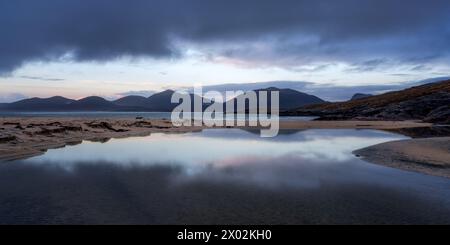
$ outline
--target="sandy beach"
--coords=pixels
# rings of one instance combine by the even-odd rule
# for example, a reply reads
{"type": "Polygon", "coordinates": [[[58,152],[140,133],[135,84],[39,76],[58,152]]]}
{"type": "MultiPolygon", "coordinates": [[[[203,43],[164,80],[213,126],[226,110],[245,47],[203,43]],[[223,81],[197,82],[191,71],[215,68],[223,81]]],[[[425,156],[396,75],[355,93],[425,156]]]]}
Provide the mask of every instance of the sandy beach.
{"type": "Polygon", "coordinates": [[[353,153],[365,160],[374,163],[405,170],[419,172],[442,177],[450,178],[450,137],[433,137],[435,138],[414,139],[388,142],[372,146],[356,151],[353,153]]]}
{"type": "MultiPolygon", "coordinates": [[[[145,136],[155,132],[176,133],[181,133],[201,130],[205,127],[174,127],[169,120],[124,118],[120,119],[102,118],[68,118],[29,117],[25,118],[0,118],[0,160],[12,160],[44,154],[46,150],[80,143],[84,140],[93,141],[106,141],[111,138],[121,138],[137,136],[145,136]]],[[[449,146],[450,138],[444,137],[442,138],[430,138],[391,142],[356,151],[355,154],[362,156],[367,161],[407,170],[411,170],[446,177],[450,177],[449,165],[450,161],[449,146]]],[[[280,129],[365,129],[392,130],[422,128],[432,126],[432,124],[412,121],[280,121],[280,129]]]]}
{"type": "Polygon", "coordinates": [[[47,150],[80,143],[84,140],[93,141],[105,141],[111,138],[123,138],[137,136],[145,136],[155,132],[165,132],[176,133],[200,130],[200,127],[173,127],[171,122],[167,120],[148,120],[126,119],[57,118],[34,117],[32,118],[4,118],[0,119],[0,160],[11,160],[30,157],[42,154],[47,150]]]}

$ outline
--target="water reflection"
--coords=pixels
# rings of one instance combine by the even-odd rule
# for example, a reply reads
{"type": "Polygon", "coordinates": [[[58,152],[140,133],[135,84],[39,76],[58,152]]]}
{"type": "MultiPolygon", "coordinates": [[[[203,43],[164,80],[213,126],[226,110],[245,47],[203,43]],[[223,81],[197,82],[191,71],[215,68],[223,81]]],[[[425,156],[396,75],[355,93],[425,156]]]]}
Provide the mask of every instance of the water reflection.
{"type": "Polygon", "coordinates": [[[394,134],[370,130],[310,130],[280,135],[276,138],[264,139],[251,133],[234,129],[224,129],[177,135],[154,134],[148,137],[113,140],[103,144],[90,142],[51,151],[44,155],[26,160],[0,164],[0,223],[7,224],[180,224],[366,224],[407,224],[450,223],[450,180],[388,168],[363,162],[350,154],[354,149],[381,142],[404,138],[394,134]]]}
{"type": "Polygon", "coordinates": [[[148,137],[143,137],[120,139],[112,139],[106,144],[94,142],[84,142],[83,144],[50,150],[45,154],[25,161],[35,164],[53,162],[59,163],[65,168],[70,168],[79,161],[90,162],[107,161],[122,165],[134,164],[151,165],[162,163],[169,163],[183,166],[190,171],[194,171],[210,165],[218,165],[222,166],[226,163],[236,163],[245,159],[253,158],[264,159],[274,159],[288,155],[312,161],[333,164],[354,159],[351,152],[356,149],[388,141],[406,138],[399,135],[371,130],[309,130],[286,134],[281,133],[278,137],[270,138],[261,138],[257,135],[237,129],[212,129],[201,132],[182,134],[171,134],[155,133],[148,137]]]}

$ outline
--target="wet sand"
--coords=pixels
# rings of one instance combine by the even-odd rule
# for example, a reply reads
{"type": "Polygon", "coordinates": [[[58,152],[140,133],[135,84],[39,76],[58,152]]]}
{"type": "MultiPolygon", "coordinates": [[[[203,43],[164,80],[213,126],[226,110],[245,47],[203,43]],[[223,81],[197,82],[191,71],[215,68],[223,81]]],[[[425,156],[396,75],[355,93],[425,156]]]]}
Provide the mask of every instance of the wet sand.
{"type": "Polygon", "coordinates": [[[355,151],[354,154],[361,157],[364,160],[374,163],[405,170],[419,172],[436,176],[450,178],[450,137],[433,137],[435,138],[414,139],[388,142],[372,146],[355,151]]]}
{"type": "Polygon", "coordinates": [[[25,158],[42,154],[49,149],[60,148],[69,145],[80,144],[83,140],[92,141],[105,141],[112,138],[123,138],[137,136],[146,136],[156,132],[161,132],[180,133],[200,130],[200,127],[173,127],[171,122],[167,120],[148,120],[126,119],[103,119],[81,118],[34,118],[4,118],[0,119],[0,160],[11,160],[25,158]]]}

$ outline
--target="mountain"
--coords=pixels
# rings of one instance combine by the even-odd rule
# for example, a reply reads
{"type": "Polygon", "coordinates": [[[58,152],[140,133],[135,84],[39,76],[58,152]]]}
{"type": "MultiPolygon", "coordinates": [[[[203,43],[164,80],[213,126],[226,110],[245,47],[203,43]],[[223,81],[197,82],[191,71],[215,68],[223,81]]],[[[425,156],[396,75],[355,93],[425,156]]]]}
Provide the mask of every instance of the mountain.
{"type": "Polygon", "coordinates": [[[34,98],[26,99],[11,103],[3,105],[0,109],[10,111],[29,111],[27,112],[36,111],[108,111],[121,110],[125,108],[115,104],[100,97],[94,96],[88,97],[78,100],[74,100],[58,96],[48,98],[34,98]]]}
{"type": "Polygon", "coordinates": [[[114,104],[122,106],[139,107],[145,107],[145,105],[147,100],[148,99],[142,96],[132,95],[130,96],[126,96],[121,98],[114,101],[113,102],[114,104]]]}
{"type": "Polygon", "coordinates": [[[435,82],[398,91],[390,92],[365,98],[345,102],[325,103],[317,105],[305,106],[291,111],[285,114],[292,115],[312,115],[321,116],[320,120],[344,119],[367,119],[390,120],[422,120],[428,122],[450,124],[450,80],[447,80],[439,82],[435,82]]]}
{"type": "MultiPolygon", "coordinates": [[[[179,104],[170,102],[175,91],[171,90],[166,90],[162,92],[154,94],[147,98],[140,96],[127,96],[114,101],[109,101],[97,96],[92,96],[77,100],[73,100],[58,96],[44,99],[37,98],[27,99],[4,105],[0,109],[12,111],[151,111],[170,112],[179,104]]],[[[279,91],[280,98],[279,103],[281,110],[286,110],[312,104],[325,102],[318,97],[290,89],[280,89],[273,87],[255,90],[259,99],[259,91],[268,91],[268,105],[271,106],[270,91],[279,91]]],[[[202,99],[198,95],[190,94],[191,102],[193,104],[195,98],[202,99]]],[[[204,102],[202,109],[204,110],[211,103],[204,102]]]]}
{"type": "MultiPolygon", "coordinates": [[[[259,102],[259,92],[267,91],[268,101],[267,108],[270,108],[271,104],[271,98],[270,96],[272,91],[279,91],[279,110],[284,111],[289,110],[307,105],[311,105],[320,103],[324,103],[325,101],[315,96],[300,92],[296,90],[290,89],[281,89],[274,87],[269,87],[269,88],[253,90],[255,91],[259,102]]],[[[237,101],[241,99],[246,96],[245,94],[238,96],[232,100],[234,100],[235,107],[235,111],[237,111],[237,101]]],[[[246,103],[246,110],[248,110],[249,103],[246,103]]]]}
{"type": "Polygon", "coordinates": [[[140,108],[145,111],[172,111],[178,104],[171,103],[171,99],[175,91],[171,90],[166,90],[159,93],[156,93],[147,98],[140,96],[127,96],[119,99],[112,102],[116,105],[140,108]]]}
{"type": "Polygon", "coordinates": [[[117,105],[112,102],[105,99],[101,97],[95,96],[91,96],[73,102],[69,104],[65,107],[69,110],[82,111],[105,111],[120,110],[121,106],[117,105]]]}
{"type": "MultiPolygon", "coordinates": [[[[172,111],[175,107],[179,105],[178,103],[171,103],[171,99],[173,94],[177,92],[170,90],[165,90],[165,91],[158,93],[154,94],[148,98],[147,99],[144,105],[142,105],[146,110],[153,111],[161,111],[168,112],[172,111]]],[[[194,107],[194,100],[195,98],[199,99],[203,99],[200,96],[190,93],[191,107],[191,111],[193,111],[194,107]]],[[[204,101],[202,108],[203,111],[210,103],[204,101]]]]}
{"type": "MultiPolygon", "coordinates": [[[[58,96],[47,98],[36,98],[26,99],[12,103],[6,103],[0,104],[0,110],[5,111],[147,111],[170,112],[179,104],[170,102],[175,91],[171,90],[167,90],[160,93],[157,93],[147,98],[139,96],[127,96],[114,101],[109,101],[101,97],[96,96],[92,96],[77,100],[73,100],[58,96]]],[[[196,95],[190,94],[191,98],[191,103],[193,103],[195,97],[200,98],[196,95]]],[[[204,103],[203,109],[208,105],[208,103],[204,103]]]]}
{"type": "Polygon", "coordinates": [[[65,110],[66,106],[75,101],[73,100],[59,96],[56,96],[48,98],[34,98],[26,99],[11,103],[7,104],[4,108],[9,110],[26,111],[58,111],[65,110]]]}
{"type": "Polygon", "coordinates": [[[374,95],[371,94],[358,93],[354,94],[350,100],[355,100],[365,98],[372,96],[374,95]]]}
{"type": "MultiPolygon", "coordinates": [[[[279,89],[275,87],[269,87],[271,88],[255,90],[255,92],[266,91],[270,94],[270,92],[275,91],[279,91],[279,103],[280,111],[287,110],[300,107],[302,106],[316,104],[325,102],[325,101],[315,96],[300,92],[296,90],[290,89],[279,89]]],[[[270,105],[270,100],[269,103],[270,105]]]]}
{"type": "Polygon", "coordinates": [[[158,93],[154,94],[148,98],[146,100],[144,105],[143,105],[147,110],[154,111],[171,111],[178,105],[176,104],[172,104],[171,101],[172,94],[176,92],[172,90],[165,90],[165,91],[158,93]]]}

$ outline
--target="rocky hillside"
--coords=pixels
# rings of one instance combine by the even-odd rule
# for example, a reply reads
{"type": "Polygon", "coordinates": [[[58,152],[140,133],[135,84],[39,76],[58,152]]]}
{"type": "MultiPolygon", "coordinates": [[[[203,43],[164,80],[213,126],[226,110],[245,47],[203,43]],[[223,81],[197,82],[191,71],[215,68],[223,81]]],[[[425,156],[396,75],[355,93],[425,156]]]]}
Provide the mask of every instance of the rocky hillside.
{"type": "Polygon", "coordinates": [[[396,120],[422,120],[428,122],[450,124],[450,80],[446,80],[439,82],[431,83],[399,91],[389,92],[387,93],[345,102],[329,103],[308,106],[293,110],[288,113],[290,115],[313,115],[320,116],[319,120],[361,119],[396,120]]]}
{"type": "Polygon", "coordinates": [[[365,98],[372,96],[374,95],[371,94],[358,93],[354,94],[350,100],[355,100],[365,98]]]}

